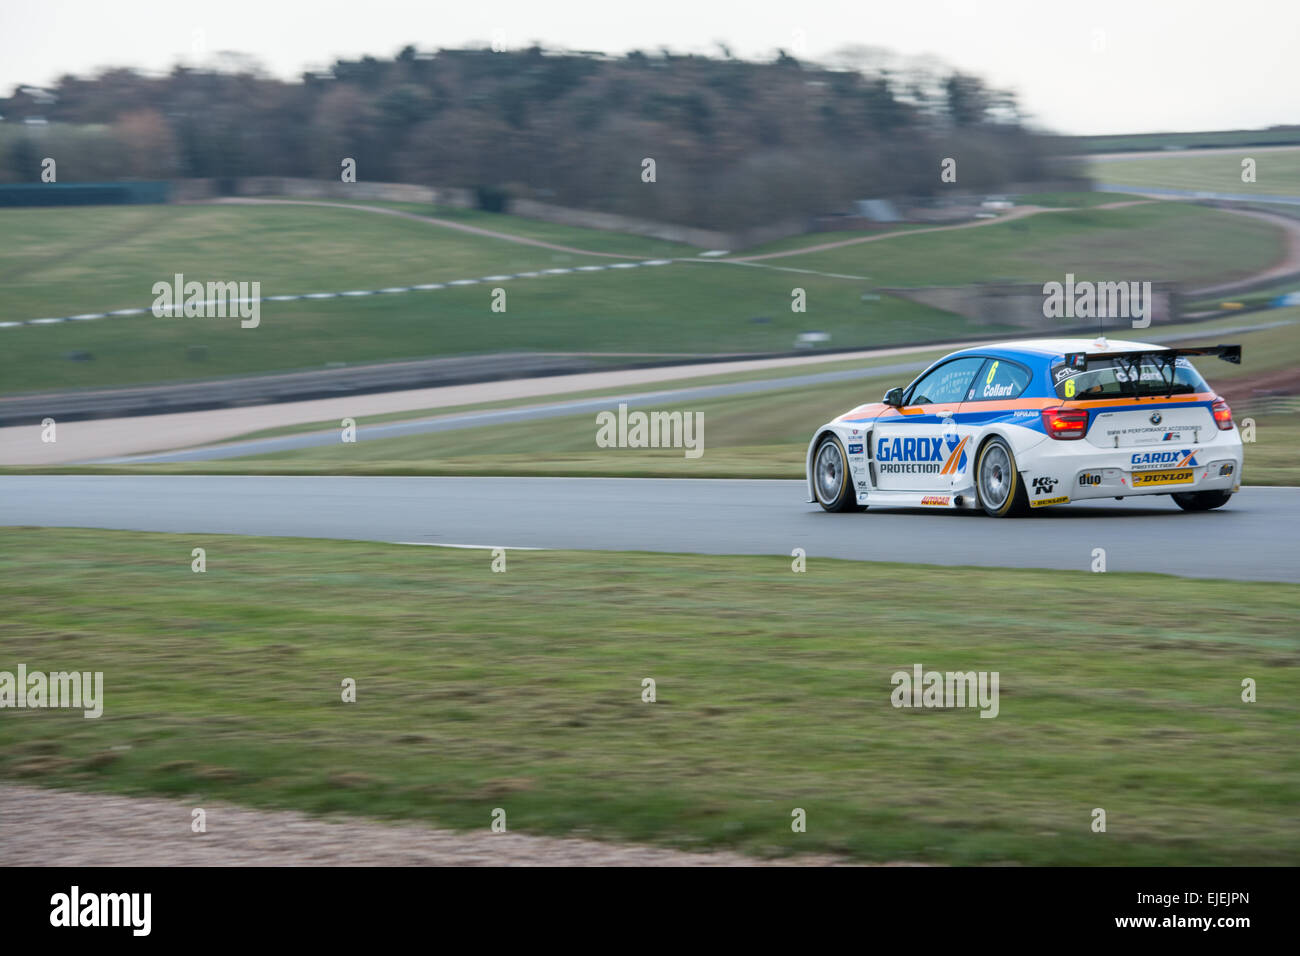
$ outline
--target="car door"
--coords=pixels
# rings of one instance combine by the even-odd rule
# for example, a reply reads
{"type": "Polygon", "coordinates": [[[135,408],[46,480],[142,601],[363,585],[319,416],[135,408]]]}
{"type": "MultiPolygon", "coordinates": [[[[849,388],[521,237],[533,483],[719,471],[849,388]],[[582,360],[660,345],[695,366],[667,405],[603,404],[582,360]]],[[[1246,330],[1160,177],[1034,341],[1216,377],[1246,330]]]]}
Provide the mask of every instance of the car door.
{"type": "Polygon", "coordinates": [[[949,360],[927,371],[904,391],[904,404],[900,407],[887,409],[877,420],[873,428],[873,453],[876,485],[883,490],[912,491],[941,491],[952,487],[952,465],[962,456],[961,439],[955,425],[955,417],[972,384],[975,375],[985,362],[984,356],[967,356],[949,360]]]}
{"type": "MultiPolygon", "coordinates": [[[[954,462],[952,472],[953,476],[967,474],[967,466],[973,459],[973,447],[983,429],[991,422],[1014,421],[1015,402],[1025,390],[1032,377],[1029,368],[1020,362],[1001,357],[986,357],[970,385],[956,416],[956,428],[954,433],[959,441],[964,439],[958,460],[954,462]]],[[[1036,421],[1037,411],[1033,410],[1032,414],[1036,421]]]]}

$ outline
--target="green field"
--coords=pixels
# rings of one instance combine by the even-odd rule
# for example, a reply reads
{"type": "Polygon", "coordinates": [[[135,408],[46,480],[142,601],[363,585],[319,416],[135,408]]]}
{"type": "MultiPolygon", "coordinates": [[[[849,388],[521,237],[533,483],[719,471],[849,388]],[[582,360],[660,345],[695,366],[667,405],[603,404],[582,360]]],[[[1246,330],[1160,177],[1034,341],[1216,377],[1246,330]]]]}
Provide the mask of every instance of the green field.
{"type": "Polygon", "coordinates": [[[1073,273],[1077,279],[1102,280],[1119,276],[1206,283],[1245,276],[1276,261],[1282,254],[1279,231],[1271,225],[1220,211],[1177,202],[1159,202],[1114,209],[1083,209],[1046,213],[985,227],[924,234],[782,258],[780,265],[871,276],[880,287],[950,285],[992,281],[1046,282],[1073,273]]]}
{"type": "Polygon", "coordinates": [[[1253,152],[1247,147],[1226,150],[1212,155],[1182,155],[1176,152],[1157,158],[1121,159],[1091,162],[1087,172],[1095,181],[1129,186],[1152,187],[1245,194],[1300,196],[1300,147],[1283,151],[1253,152]],[[1253,157],[1256,162],[1256,183],[1242,182],[1242,158],[1253,157]]]}
{"type": "Polygon", "coordinates": [[[361,210],[290,205],[276,206],[165,205],[157,206],[20,209],[0,209],[0,308],[7,317],[57,316],[151,305],[153,282],[169,281],[176,272],[198,280],[260,281],[263,295],[368,289],[484,276],[489,274],[608,262],[597,257],[581,257],[361,210]]]}
{"type": "Polygon", "coordinates": [[[104,717],[86,721],[78,711],[12,710],[0,722],[0,776],[28,783],[352,814],[468,829],[485,827],[493,807],[506,808],[511,829],[774,855],[829,850],[857,860],[1051,864],[1295,864],[1300,843],[1294,822],[1300,772],[1293,731],[1300,713],[1300,643],[1292,625],[1297,585],[1183,580],[1158,576],[945,568],[935,589],[933,568],[809,559],[807,573],[791,573],[790,559],[511,551],[505,574],[492,573],[490,553],[306,540],[56,530],[0,529],[0,590],[6,611],[3,669],[103,671],[104,717]],[[919,663],[926,669],[998,671],[999,716],[983,720],[974,709],[908,710],[890,706],[891,675],[919,663]],[[847,597],[874,575],[924,599],[867,603],[847,597]],[[998,610],[1037,603],[1052,594],[1051,623],[998,610]],[[207,548],[207,573],[192,573],[190,550],[207,548]],[[790,832],[792,808],[807,810],[807,833],[790,832]],[[1258,703],[1240,701],[1242,678],[1258,682],[1258,703]],[[1108,812],[1108,833],[1090,832],[1094,807],[1108,812]],[[357,703],[341,702],[340,684],[355,679],[357,703]],[[641,701],[644,677],[656,680],[656,703],[641,701]],[[996,589],[997,608],[969,600],[996,589]],[[1212,608],[1188,623],[1186,607],[1212,608]]]}
{"type": "Polygon", "coordinates": [[[875,346],[952,339],[971,332],[962,318],[899,299],[863,303],[860,286],[840,280],[780,273],[718,264],[677,264],[633,270],[546,277],[365,298],[264,304],[258,329],[240,329],[238,320],[135,317],[1,330],[0,376],[5,392],[190,379],[424,357],[521,350],[667,354],[791,351],[799,333],[813,328],[830,333],[834,346],[875,346]],[[808,313],[790,312],[791,289],[796,282],[808,294],[808,313]],[[491,288],[505,288],[507,312],[491,313],[491,288]],[[92,361],[71,361],[64,356],[84,350],[95,355],[92,361]],[[187,360],[190,348],[205,348],[202,361],[187,360]]]}
{"type": "Polygon", "coordinates": [[[355,200],[345,204],[383,208],[439,219],[528,239],[569,246],[586,251],[649,258],[696,256],[701,250],[686,244],[616,232],[572,226],[481,210],[411,202],[375,200],[355,200]]]}
{"type": "MultiPolygon", "coordinates": [[[[973,331],[961,317],[890,297],[863,299],[872,288],[1013,279],[1037,282],[1062,276],[1149,275],[1154,278],[1215,279],[1247,274],[1277,259],[1280,233],[1268,224],[1188,205],[1155,203],[1126,209],[1056,212],[982,228],[909,236],[772,260],[764,265],[870,277],[848,280],[705,260],[379,296],[264,304],[258,329],[241,329],[237,320],[134,317],[0,330],[0,391],[10,392],[172,381],[465,353],[522,350],[701,353],[789,350],[803,330],[828,331],[835,347],[863,347],[958,338],[973,331]],[[507,312],[491,312],[491,288],[506,289],[507,312]],[[791,291],[806,289],[807,313],[791,312],[791,291]]],[[[591,264],[609,265],[611,260],[561,253],[358,210],[314,207],[171,206],[0,211],[0,318],[8,320],[150,306],[152,284],[178,273],[203,280],[260,281],[263,296],[388,287],[591,264]]],[[[586,231],[466,213],[465,221],[497,229],[514,222],[520,231],[568,242],[581,242],[586,231]]],[[[656,241],[597,234],[592,246],[657,249],[656,241]]],[[[998,327],[980,326],[979,333],[997,335],[998,327]]]]}
{"type": "Polygon", "coordinates": [[[1071,137],[1066,137],[1077,143],[1080,153],[1101,153],[1125,151],[1180,150],[1195,148],[1232,147],[1267,145],[1287,145],[1300,144],[1300,127],[1293,126],[1289,128],[1165,133],[1129,134],[1071,137]]]}

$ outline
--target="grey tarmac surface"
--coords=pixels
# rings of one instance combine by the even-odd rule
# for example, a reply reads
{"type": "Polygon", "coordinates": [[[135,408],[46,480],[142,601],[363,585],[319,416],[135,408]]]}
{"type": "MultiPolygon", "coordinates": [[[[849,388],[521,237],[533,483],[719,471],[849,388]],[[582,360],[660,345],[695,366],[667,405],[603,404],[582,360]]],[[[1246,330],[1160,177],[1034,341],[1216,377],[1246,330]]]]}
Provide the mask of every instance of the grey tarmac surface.
{"type": "Polygon", "coordinates": [[[578,478],[215,476],[58,476],[0,476],[0,524],[101,528],[183,533],[317,537],[442,545],[789,556],[799,546],[813,562],[820,557],[957,566],[1025,567],[1090,571],[1094,548],[1105,548],[1108,571],[1145,571],[1215,579],[1299,581],[1300,488],[1246,487],[1219,511],[1185,514],[1166,496],[1072,504],[1042,510],[1019,519],[991,519],[978,512],[880,510],[836,515],[806,503],[802,481],[578,478]]]}

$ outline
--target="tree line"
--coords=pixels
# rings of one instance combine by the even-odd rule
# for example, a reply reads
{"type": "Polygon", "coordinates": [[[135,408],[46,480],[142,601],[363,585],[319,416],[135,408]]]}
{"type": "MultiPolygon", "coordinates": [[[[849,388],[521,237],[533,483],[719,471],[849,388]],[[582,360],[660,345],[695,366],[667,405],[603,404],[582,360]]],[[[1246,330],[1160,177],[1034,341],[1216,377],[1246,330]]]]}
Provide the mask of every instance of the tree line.
{"type": "Polygon", "coordinates": [[[420,53],[410,45],[390,59],[337,60],[329,70],[306,72],[295,82],[271,77],[241,57],[204,70],[179,66],[163,77],[117,68],[93,77],[64,76],[50,89],[19,88],[0,104],[0,181],[38,182],[43,157],[56,158],[60,181],[268,175],[338,179],[343,158],[354,159],[358,179],[470,188],[490,207],[511,196],[710,228],[733,229],[836,211],[855,198],[933,195],[955,186],[940,181],[943,159],[956,159],[957,188],[992,191],[1005,184],[1058,176],[1059,140],[1028,125],[1013,95],[989,87],[980,78],[929,64],[887,67],[869,52],[848,52],[834,65],[803,62],[783,52],[767,63],[712,56],[633,52],[620,56],[545,51],[469,49],[420,53]],[[654,182],[647,182],[645,159],[654,160],[654,182]]]}

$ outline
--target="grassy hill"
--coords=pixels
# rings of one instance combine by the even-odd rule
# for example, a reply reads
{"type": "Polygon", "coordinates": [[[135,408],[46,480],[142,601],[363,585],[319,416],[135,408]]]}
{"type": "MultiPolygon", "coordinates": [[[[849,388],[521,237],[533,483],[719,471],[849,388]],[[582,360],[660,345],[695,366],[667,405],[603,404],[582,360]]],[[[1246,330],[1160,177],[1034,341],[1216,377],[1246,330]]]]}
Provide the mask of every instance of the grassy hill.
{"type": "MultiPolygon", "coordinates": [[[[874,287],[963,283],[999,279],[1042,281],[1063,276],[1213,280],[1246,274],[1275,261],[1281,250],[1278,231],[1268,224],[1184,204],[1154,203],[1120,209],[1059,211],[970,229],[909,235],[745,265],[699,259],[662,266],[574,273],[380,296],[263,303],[260,328],[242,330],[235,319],[129,317],[0,330],[0,391],[15,391],[158,382],[463,353],[519,350],[698,353],[789,350],[802,330],[827,331],[833,346],[858,347],[950,339],[972,331],[956,316],[893,298],[863,299],[874,287]],[[507,312],[491,312],[491,288],[506,288],[507,312]],[[807,294],[807,312],[791,312],[791,292],[797,285],[807,294]],[[862,276],[852,280],[811,273],[862,276]]],[[[287,206],[184,206],[0,211],[0,320],[14,320],[150,306],[152,285],[177,273],[203,281],[260,281],[262,296],[375,289],[558,268],[608,267],[620,260],[561,252],[359,209],[287,206]]],[[[651,240],[480,214],[462,214],[465,223],[589,250],[639,256],[693,256],[696,251],[651,240]]]]}
{"type": "Polygon", "coordinates": [[[1153,187],[1247,194],[1300,196],[1300,145],[1292,149],[1259,152],[1246,147],[1219,150],[1211,154],[1185,155],[1175,152],[1160,157],[1114,158],[1089,163],[1088,173],[1096,181],[1130,186],[1153,187]],[[1256,183],[1243,183],[1241,162],[1246,156],[1256,160],[1256,183]]]}

